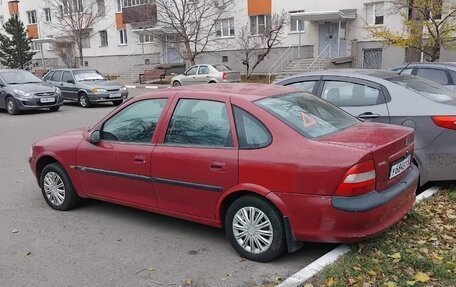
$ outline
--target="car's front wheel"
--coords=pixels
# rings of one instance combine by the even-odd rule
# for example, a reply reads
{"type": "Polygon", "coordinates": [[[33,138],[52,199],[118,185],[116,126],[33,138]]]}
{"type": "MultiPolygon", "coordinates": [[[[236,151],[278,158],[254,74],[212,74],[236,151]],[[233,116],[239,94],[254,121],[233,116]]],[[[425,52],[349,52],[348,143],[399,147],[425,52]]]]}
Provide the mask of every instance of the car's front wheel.
{"type": "Polygon", "coordinates": [[[57,163],[51,163],[44,167],[40,175],[40,184],[43,196],[48,205],[52,208],[57,210],[64,211],[69,210],[73,208],[79,203],[80,199],[75,190],[69,177],[61,165],[57,163]]]}
{"type": "Polygon", "coordinates": [[[225,218],[225,231],[230,242],[234,249],[243,257],[252,261],[267,262],[272,260],[282,255],[286,250],[286,241],[284,224],[280,212],[271,204],[265,200],[255,196],[243,196],[232,203],[227,212],[225,218]]]}
{"type": "Polygon", "coordinates": [[[80,106],[84,108],[87,108],[91,106],[91,104],[87,95],[88,94],[82,93],[79,96],[78,101],[80,106]]]}
{"type": "Polygon", "coordinates": [[[18,114],[19,111],[18,110],[16,103],[12,97],[8,97],[6,100],[6,109],[9,114],[14,115],[18,114]]]}
{"type": "Polygon", "coordinates": [[[172,85],[176,87],[179,86],[181,86],[181,83],[178,81],[174,81],[172,85]]]}

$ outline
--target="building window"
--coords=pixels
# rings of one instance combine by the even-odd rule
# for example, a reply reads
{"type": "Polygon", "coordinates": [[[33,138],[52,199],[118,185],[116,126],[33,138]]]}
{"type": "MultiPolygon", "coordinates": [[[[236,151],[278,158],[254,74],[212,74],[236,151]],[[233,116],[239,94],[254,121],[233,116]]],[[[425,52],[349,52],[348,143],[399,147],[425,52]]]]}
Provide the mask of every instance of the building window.
{"type": "Polygon", "coordinates": [[[139,35],[139,42],[142,43],[153,43],[153,36],[151,35],[145,34],[143,35],[139,35]]]}
{"type": "Polygon", "coordinates": [[[235,36],[234,19],[235,18],[228,18],[226,19],[221,19],[216,21],[216,36],[219,37],[231,37],[235,36]]]}
{"type": "Polygon", "coordinates": [[[105,8],[105,1],[103,0],[97,0],[98,15],[103,16],[105,16],[106,9],[105,8]]]}
{"type": "Polygon", "coordinates": [[[31,50],[36,51],[41,51],[41,44],[36,42],[31,42],[30,44],[31,50]]]}
{"type": "Polygon", "coordinates": [[[122,1],[123,7],[129,7],[142,5],[152,3],[152,0],[124,0],[122,1]]]}
{"type": "Polygon", "coordinates": [[[266,33],[266,27],[270,26],[271,24],[271,16],[269,15],[259,15],[255,16],[250,16],[250,31],[251,35],[255,35],[264,34],[266,33]]]}
{"type": "Polygon", "coordinates": [[[89,33],[84,33],[81,38],[81,42],[82,48],[90,48],[90,37],[89,33]]]}
{"type": "Polygon", "coordinates": [[[222,61],[223,63],[228,62],[228,56],[222,56],[222,61]]]}
{"type": "Polygon", "coordinates": [[[59,6],[61,15],[66,15],[74,13],[80,13],[84,11],[83,2],[83,0],[62,0],[62,5],[59,6]]]}
{"type": "Polygon", "coordinates": [[[45,21],[47,22],[51,22],[52,18],[51,16],[51,12],[50,8],[45,8],[43,9],[45,16],[45,21]]]}
{"type": "Polygon", "coordinates": [[[122,12],[122,0],[116,0],[116,6],[117,10],[115,11],[119,12],[122,12]]]}
{"type": "Polygon", "coordinates": [[[100,32],[99,30],[100,40],[100,46],[103,47],[109,46],[108,45],[108,38],[107,31],[105,30],[101,30],[100,32]]]}
{"type": "Polygon", "coordinates": [[[384,2],[378,2],[374,3],[370,3],[366,4],[366,20],[368,25],[380,25],[384,24],[384,2]]]}
{"type": "Polygon", "coordinates": [[[125,29],[122,29],[118,31],[119,33],[119,44],[122,45],[127,45],[128,41],[127,38],[127,33],[125,29]]]}
{"type": "Polygon", "coordinates": [[[293,32],[303,32],[304,30],[304,20],[299,18],[296,14],[304,12],[305,11],[291,11],[289,12],[290,16],[290,31],[293,32]]]}
{"type": "Polygon", "coordinates": [[[29,24],[33,24],[37,23],[36,10],[31,10],[33,11],[27,11],[28,23],[29,24]]]}

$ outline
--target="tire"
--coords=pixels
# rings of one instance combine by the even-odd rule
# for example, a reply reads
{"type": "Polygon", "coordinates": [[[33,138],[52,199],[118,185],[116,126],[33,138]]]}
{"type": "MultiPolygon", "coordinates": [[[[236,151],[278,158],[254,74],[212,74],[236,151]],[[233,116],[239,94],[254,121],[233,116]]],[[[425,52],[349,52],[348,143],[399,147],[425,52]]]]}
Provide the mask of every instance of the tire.
{"type": "Polygon", "coordinates": [[[17,108],[16,102],[14,100],[11,96],[6,99],[5,104],[7,112],[11,115],[17,115],[19,112],[17,108]]]}
{"type": "Polygon", "coordinates": [[[112,102],[114,106],[118,106],[122,104],[123,102],[123,100],[115,100],[117,101],[112,101],[112,102]]]}
{"type": "Polygon", "coordinates": [[[66,211],[71,209],[78,205],[80,199],[75,190],[69,177],[63,168],[60,164],[55,162],[51,163],[44,167],[40,175],[40,184],[43,196],[48,205],[52,208],[56,210],[62,211],[66,211]],[[58,190],[58,186],[61,186],[58,190]]]}
{"type": "Polygon", "coordinates": [[[177,81],[174,81],[172,85],[172,86],[176,87],[181,86],[181,83],[177,81]]]}
{"type": "Polygon", "coordinates": [[[80,95],[79,93],[78,101],[79,105],[84,108],[89,108],[91,105],[90,101],[87,95],[88,94],[82,93],[80,95]]]}
{"type": "Polygon", "coordinates": [[[48,109],[52,112],[56,112],[59,111],[60,107],[61,106],[57,106],[53,107],[51,107],[48,109]]]}
{"type": "MultiPolygon", "coordinates": [[[[228,209],[225,218],[225,231],[228,239],[235,250],[243,257],[250,260],[260,262],[268,262],[284,254],[286,250],[286,241],[285,230],[282,216],[278,210],[271,204],[267,201],[259,197],[253,196],[243,196],[234,201],[228,209]],[[246,219],[245,213],[248,217],[252,214],[252,210],[257,214],[253,213],[254,219],[257,218],[263,214],[263,216],[256,226],[261,226],[259,230],[262,232],[261,236],[264,240],[258,239],[258,229],[250,229],[256,237],[252,241],[248,240],[249,235],[241,236],[238,241],[235,236],[240,234],[239,231],[244,228],[242,222],[237,218],[246,219]],[[246,242],[246,247],[241,246],[242,242],[246,242]],[[251,245],[253,245],[253,253],[252,250],[251,245]]],[[[243,232],[249,232],[247,229],[243,232]]]]}

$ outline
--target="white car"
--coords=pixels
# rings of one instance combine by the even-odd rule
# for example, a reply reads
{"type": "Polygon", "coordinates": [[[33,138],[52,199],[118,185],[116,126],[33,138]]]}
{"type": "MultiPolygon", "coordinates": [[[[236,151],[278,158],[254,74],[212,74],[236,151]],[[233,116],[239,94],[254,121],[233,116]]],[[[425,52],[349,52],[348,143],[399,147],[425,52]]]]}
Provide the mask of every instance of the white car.
{"type": "Polygon", "coordinates": [[[177,86],[208,83],[210,84],[215,83],[225,83],[240,82],[240,72],[232,70],[231,68],[223,64],[198,64],[200,65],[195,65],[186,70],[183,74],[175,76],[171,79],[171,86],[177,86]]]}

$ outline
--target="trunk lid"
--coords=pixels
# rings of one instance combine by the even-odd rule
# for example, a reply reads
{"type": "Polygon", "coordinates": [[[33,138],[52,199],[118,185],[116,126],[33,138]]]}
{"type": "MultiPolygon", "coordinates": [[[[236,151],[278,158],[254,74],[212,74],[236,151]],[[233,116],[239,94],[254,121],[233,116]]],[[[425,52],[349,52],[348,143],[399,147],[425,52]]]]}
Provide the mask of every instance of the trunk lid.
{"type": "Polygon", "coordinates": [[[373,123],[363,123],[347,129],[320,138],[319,141],[331,144],[340,145],[371,151],[375,165],[376,179],[376,190],[381,191],[393,185],[402,179],[408,173],[408,169],[395,176],[390,179],[391,167],[409,156],[413,160],[413,151],[414,145],[413,130],[409,128],[398,126],[373,123]]]}

